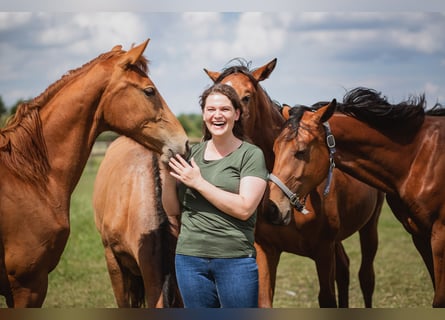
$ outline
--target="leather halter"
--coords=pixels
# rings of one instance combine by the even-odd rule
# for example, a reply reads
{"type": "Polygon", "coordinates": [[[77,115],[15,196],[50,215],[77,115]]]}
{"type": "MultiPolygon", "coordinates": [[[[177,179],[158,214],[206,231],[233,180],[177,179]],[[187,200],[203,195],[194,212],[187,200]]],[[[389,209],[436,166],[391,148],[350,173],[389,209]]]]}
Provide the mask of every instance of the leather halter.
{"type": "MultiPolygon", "coordinates": [[[[297,194],[293,192],[277,177],[270,172],[268,179],[277,185],[289,199],[292,206],[303,214],[307,214],[310,212],[305,208],[306,196],[302,199],[297,194]]],[[[335,168],[334,155],[336,151],[335,146],[335,139],[331,131],[330,126],[328,122],[324,122],[323,125],[325,129],[327,146],[329,150],[329,169],[327,177],[327,180],[323,195],[326,196],[330,190],[330,186],[332,178],[333,170],[335,168]]]]}

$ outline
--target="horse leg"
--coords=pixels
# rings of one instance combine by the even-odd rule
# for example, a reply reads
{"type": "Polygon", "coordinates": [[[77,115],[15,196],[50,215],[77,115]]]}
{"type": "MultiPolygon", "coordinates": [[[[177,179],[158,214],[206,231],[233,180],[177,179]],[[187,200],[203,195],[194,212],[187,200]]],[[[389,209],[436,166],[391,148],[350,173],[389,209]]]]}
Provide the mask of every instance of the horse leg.
{"type": "Polygon", "coordinates": [[[407,232],[411,234],[412,240],[417,250],[421,256],[428,271],[434,287],[435,287],[435,283],[434,270],[432,250],[431,243],[431,237],[420,234],[414,233],[410,227],[409,220],[406,214],[409,210],[400,200],[399,198],[388,195],[386,195],[387,202],[396,218],[399,220],[407,231],[407,232]]]}
{"type": "Polygon", "coordinates": [[[118,307],[123,308],[129,308],[130,304],[128,292],[128,289],[125,282],[123,271],[113,251],[109,246],[105,246],[105,257],[108,271],[110,278],[115,299],[118,307]]]}
{"type": "Polygon", "coordinates": [[[365,308],[372,308],[372,300],[375,287],[375,279],[374,262],[378,247],[378,220],[381,210],[381,206],[375,210],[373,215],[371,218],[363,228],[359,230],[361,253],[362,257],[359,272],[359,281],[364,300],[365,308]]]}
{"type": "Polygon", "coordinates": [[[0,241],[0,295],[2,295],[5,297],[7,306],[11,308],[14,305],[13,298],[8,278],[6,268],[5,261],[5,256],[4,247],[2,241],[0,241]]]}
{"type": "Polygon", "coordinates": [[[336,280],[338,291],[338,304],[340,308],[349,308],[349,294],[350,274],[349,265],[350,267],[350,262],[349,258],[344,249],[344,247],[341,242],[337,242],[335,246],[336,275],[336,280]]]}
{"type": "Polygon", "coordinates": [[[434,272],[435,286],[433,303],[433,307],[445,307],[445,222],[439,219],[434,222],[432,229],[431,243],[434,266],[434,272]]]}
{"type": "Polygon", "coordinates": [[[163,251],[161,238],[157,234],[156,238],[145,238],[141,247],[143,250],[139,251],[138,257],[145,289],[146,289],[145,293],[146,307],[151,308],[160,308],[164,307],[163,294],[164,273],[162,268],[171,268],[168,266],[164,265],[162,255],[169,253],[163,251]]]}
{"type": "Polygon", "coordinates": [[[319,244],[320,249],[314,260],[315,260],[319,283],[320,288],[318,298],[320,308],[336,308],[337,306],[335,292],[335,243],[333,242],[331,243],[323,243],[319,244]]]}
{"type": "Polygon", "coordinates": [[[281,253],[275,247],[269,246],[261,245],[256,242],[255,241],[255,245],[257,253],[256,259],[258,267],[259,277],[259,297],[258,306],[261,308],[272,308],[273,304],[273,300],[275,288],[277,268],[279,261],[281,253]]]}
{"type": "Polygon", "coordinates": [[[423,235],[410,235],[412,236],[412,240],[417,250],[421,256],[425,265],[426,266],[430,276],[433,286],[433,287],[437,286],[435,284],[435,278],[433,258],[432,249],[432,239],[423,235]]]}
{"type": "Polygon", "coordinates": [[[19,308],[39,308],[42,306],[46,296],[48,285],[48,274],[45,270],[39,274],[34,274],[33,277],[26,281],[12,277],[9,277],[9,281],[11,285],[12,299],[13,303],[10,307],[19,308]]]}

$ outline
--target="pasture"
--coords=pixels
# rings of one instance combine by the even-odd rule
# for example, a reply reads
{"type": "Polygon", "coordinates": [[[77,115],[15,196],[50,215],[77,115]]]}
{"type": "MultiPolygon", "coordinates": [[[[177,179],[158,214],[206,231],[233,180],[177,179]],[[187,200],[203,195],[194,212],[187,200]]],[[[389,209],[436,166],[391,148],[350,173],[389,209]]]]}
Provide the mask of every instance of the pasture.
{"type": "MultiPolygon", "coordinates": [[[[115,308],[115,303],[103,253],[103,249],[99,235],[95,228],[91,202],[94,179],[101,157],[93,156],[89,160],[78,185],[72,196],[70,217],[71,223],[71,233],[66,247],[59,264],[49,276],[48,292],[43,308],[115,308]]],[[[374,296],[374,308],[430,308],[433,295],[432,285],[424,265],[414,247],[409,236],[385,204],[379,224],[379,247],[375,261],[376,285],[374,296]]],[[[281,258],[278,270],[274,308],[318,308],[317,296],[318,284],[313,261],[307,258],[284,253],[281,258]]],[[[353,236],[343,243],[351,261],[350,308],[363,308],[362,297],[358,282],[357,274],[360,258],[360,250],[357,236],[353,236]]],[[[1,299],[0,306],[5,308],[5,302],[1,299]]]]}

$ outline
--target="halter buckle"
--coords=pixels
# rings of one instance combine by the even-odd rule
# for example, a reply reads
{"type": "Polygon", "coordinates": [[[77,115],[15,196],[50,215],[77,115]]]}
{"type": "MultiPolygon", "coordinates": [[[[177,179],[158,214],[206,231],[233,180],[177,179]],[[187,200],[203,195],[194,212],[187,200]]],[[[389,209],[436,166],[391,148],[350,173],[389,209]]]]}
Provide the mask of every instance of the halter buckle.
{"type": "Polygon", "coordinates": [[[331,149],[335,148],[336,143],[335,140],[334,136],[332,134],[328,134],[326,137],[327,146],[331,149]]]}

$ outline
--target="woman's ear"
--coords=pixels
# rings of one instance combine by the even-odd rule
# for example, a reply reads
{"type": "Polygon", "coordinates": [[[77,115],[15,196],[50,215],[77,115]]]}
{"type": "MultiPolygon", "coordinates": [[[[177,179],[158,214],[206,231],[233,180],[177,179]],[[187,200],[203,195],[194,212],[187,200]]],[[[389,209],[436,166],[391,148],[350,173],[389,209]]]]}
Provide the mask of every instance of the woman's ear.
{"type": "Polygon", "coordinates": [[[241,115],[240,109],[235,109],[235,121],[241,120],[240,119],[240,113],[241,115]]]}

